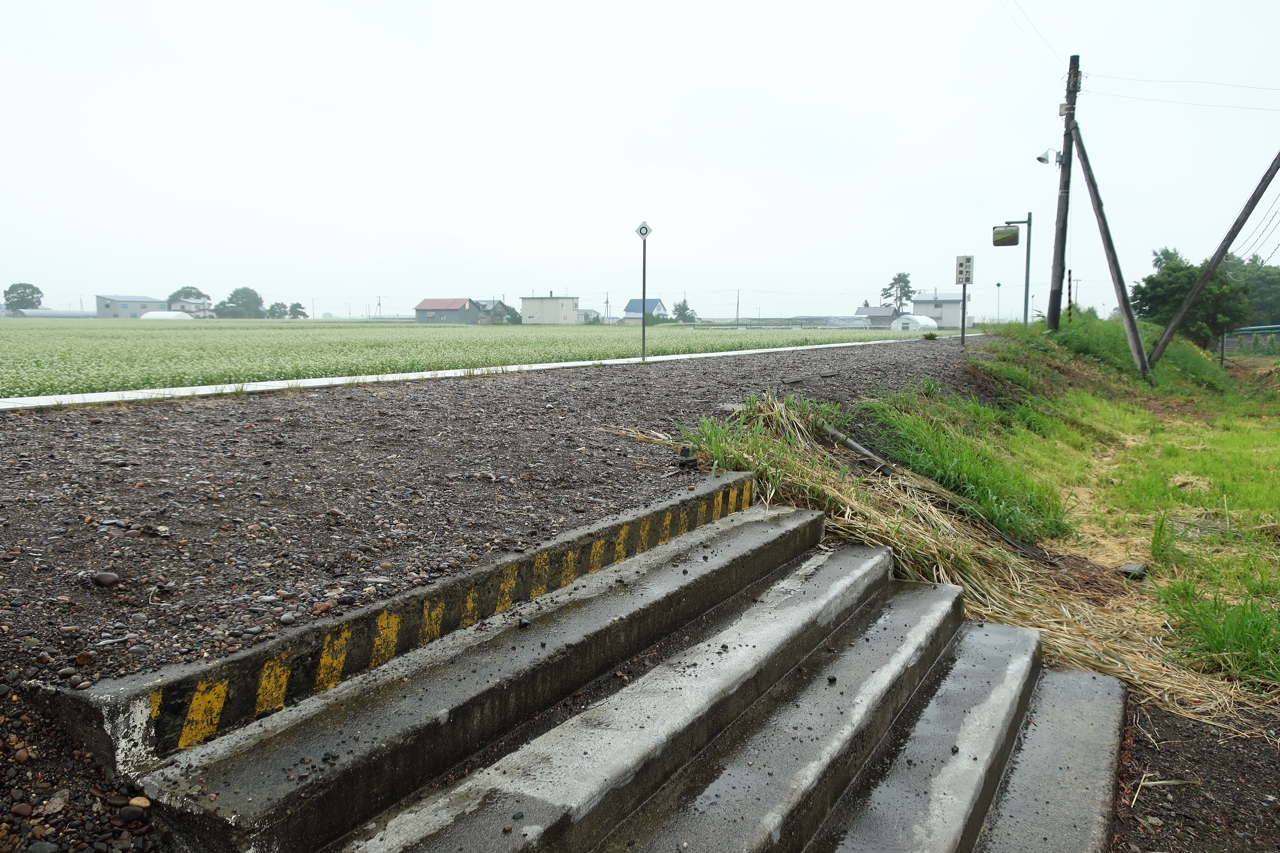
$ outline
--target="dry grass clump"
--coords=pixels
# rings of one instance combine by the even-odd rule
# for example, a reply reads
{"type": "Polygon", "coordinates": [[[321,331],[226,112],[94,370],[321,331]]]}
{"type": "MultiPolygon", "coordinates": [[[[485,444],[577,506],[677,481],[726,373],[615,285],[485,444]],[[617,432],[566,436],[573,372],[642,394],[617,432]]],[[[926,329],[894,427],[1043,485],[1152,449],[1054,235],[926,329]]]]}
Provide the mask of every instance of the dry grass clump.
{"type": "Polygon", "coordinates": [[[1266,699],[1231,681],[1191,670],[1172,658],[1165,644],[1172,631],[1154,600],[1081,558],[1055,560],[1051,555],[1015,544],[977,514],[972,503],[909,471],[897,470],[844,446],[817,440],[814,412],[801,412],[772,396],[752,402],[728,423],[707,421],[681,441],[665,436],[618,429],[618,433],[669,444],[694,443],[703,466],[756,472],[759,493],[767,500],[826,512],[828,536],[855,544],[892,547],[895,555],[895,573],[900,579],[954,584],[964,588],[967,618],[1039,629],[1048,662],[1111,675],[1124,679],[1140,698],[1180,714],[1208,721],[1234,716],[1241,708],[1264,706],[1266,699]]]}

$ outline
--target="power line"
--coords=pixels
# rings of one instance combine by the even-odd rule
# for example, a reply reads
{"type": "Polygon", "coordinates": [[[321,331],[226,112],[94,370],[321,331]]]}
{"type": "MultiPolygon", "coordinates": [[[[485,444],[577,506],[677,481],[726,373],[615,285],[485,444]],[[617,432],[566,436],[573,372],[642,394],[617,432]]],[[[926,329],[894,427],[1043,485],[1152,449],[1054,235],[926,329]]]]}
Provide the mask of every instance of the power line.
{"type": "Polygon", "coordinates": [[[1067,65],[1058,54],[1054,50],[1052,46],[1035,25],[1034,22],[1021,6],[1018,0],[1012,0],[1015,4],[1044,44],[1058,60],[1060,65],[1067,65]]]}
{"type": "Polygon", "coordinates": [[[1280,112],[1280,108],[1269,108],[1189,102],[1122,95],[1091,90],[1082,90],[1083,93],[1126,99],[1171,104],[1226,109],[1234,109],[1252,111],[1280,112]]]}
{"type": "Polygon", "coordinates": [[[1187,80],[1160,80],[1124,77],[1090,73],[1085,77],[1094,77],[1124,81],[1159,84],[1200,85],[1208,85],[1265,91],[1280,91],[1280,88],[1244,85],[1211,81],[1187,80]]]}
{"type": "Polygon", "coordinates": [[[1059,67],[1055,67],[1051,61],[1047,58],[1033,39],[1028,35],[1020,22],[1004,4],[1003,0],[998,0],[1002,8],[1010,18],[1021,33],[1042,60],[1052,68],[1055,74],[1059,73],[1059,67]]]}

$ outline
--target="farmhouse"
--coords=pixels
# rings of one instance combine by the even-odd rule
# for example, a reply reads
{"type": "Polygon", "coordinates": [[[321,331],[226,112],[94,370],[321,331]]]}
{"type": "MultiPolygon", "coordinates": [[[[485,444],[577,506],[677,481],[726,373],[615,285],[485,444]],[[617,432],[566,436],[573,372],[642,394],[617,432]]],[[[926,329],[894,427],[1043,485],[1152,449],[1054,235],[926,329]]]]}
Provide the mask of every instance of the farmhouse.
{"type": "Polygon", "coordinates": [[[509,323],[517,323],[521,321],[520,313],[512,306],[506,304],[501,300],[493,299],[491,300],[477,300],[476,302],[480,309],[479,325],[501,325],[509,323]]]}
{"type": "Polygon", "coordinates": [[[523,320],[523,324],[542,325],[575,325],[579,323],[578,304],[579,297],[574,297],[549,295],[548,297],[521,297],[523,320]]]}
{"type": "Polygon", "coordinates": [[[856,309],[855,317],[865,317],[869,324],[869,328],[878,329],[888,329],[894,319],[899,316],[899,312],[892,306],[861,306],[856,309]]]}
{"type": "Polygon", "coordinates": [[[147,311],[168,310],[168,304],[166,300],[143,296],[136,296],[96,295],[96,318],[138,318],[147,311]]]}
{"type": "Polygon", "coordinates": [[[167,310],[175,312],[182,312],[196,318],[211,318],[215,316],[213,310],[212,300],[207,298],[185,298],[169,301],[167,310]]]}
{"type": "MultiPolygon", "coordinates": [[[[663,302],[659,299],[654,298],[644,300],[644,313],[660,319],[668,318],[669,314],[663,302]]],[[[641,299],[631,299],[624,308],[623,315],[623,321],[639,321],[641,317],[641,299]]]]}
{"type": "MultiPolygon", "coordinates": [[[[912,314],[918,317],[930,317],[936,322],[939,328],[948,329],[959,329],[961,324],[961,307],[962,301],[960,292],[939,292],[935,290],[932,297],[917,291],[913,303],[912,314]]],[[[969,313],[966,324],[970,327],[974,327],[974,317],[969,313]]]]}
{"type": "Polygon", "coordinates": [[[481,308],[477,302],[468,298],[458,298],[456,299],[423,299],[415,308],[415,318],[418,323],[454,324],[476,325],[480,322],[481,308]]]}

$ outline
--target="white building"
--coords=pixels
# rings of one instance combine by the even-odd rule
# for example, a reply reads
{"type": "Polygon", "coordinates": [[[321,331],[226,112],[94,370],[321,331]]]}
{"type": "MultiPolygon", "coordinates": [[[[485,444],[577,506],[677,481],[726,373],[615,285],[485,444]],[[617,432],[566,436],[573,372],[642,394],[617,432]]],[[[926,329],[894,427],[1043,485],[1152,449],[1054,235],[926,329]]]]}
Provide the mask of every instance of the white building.
{"type": "MultiPolygon", "coordinates": [[[[947,329],[959,329],[961,324],[961,313],[962,301],[960,292],[940,292],[935,290],[932,296],[920,291],[917,292],[913,300],[912,314],[917,317],[928,317],[934,320],[938,328],[947,329]]],[[[975,319],[970,311],[967,315],[967,326],[971,328],[975,326],[975,319]]],[[[968,297],[971,302],[972,293],[968,297]]]]}
{"type": "Polygon", "coordinates": [[[168,311],[182,312],[197,318],[210,318],[214,316],[212,301],[208,298],[185,298],[172,301],[168,303],[168,311]]]}
{"type": "Polygon", "coordinates": [[[140,296],[121,296],[111,295],[107,296],[97,295],[96,300],[96,317],[101,318],[138,318],[149,311],[161,311],[168,310],[168,304],[165,300],[152,297],[140,296]]]}
{"type": "Polygon", "coordinates": [[[521,297],[521,316],[524,324],[541,325],[575,325],[579,323],[578,297],[548,295],[548,297],[521,297]]]}

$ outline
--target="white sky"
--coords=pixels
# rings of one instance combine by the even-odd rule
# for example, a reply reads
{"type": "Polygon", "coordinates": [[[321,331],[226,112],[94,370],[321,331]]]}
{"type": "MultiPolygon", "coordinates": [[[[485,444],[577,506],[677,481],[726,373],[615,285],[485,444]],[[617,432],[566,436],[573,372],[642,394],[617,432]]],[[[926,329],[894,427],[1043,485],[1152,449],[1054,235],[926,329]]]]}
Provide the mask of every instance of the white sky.
{"type": "MultiPolygon", "coordinates": [[[[1034,212],[1032,289],[1041,310],[1048,290],[1057,173],[1033,157],[1060,142],[1066,59],[1078,52],[1086,77],[1078,114],[1129,283],[1149,273],[1150,250],[1169,244],[1197,261],[1210,254],[1278,148],[1280,92],[1197,84],[1128,82],[1103,76],[1280,87],[1276,50],[1280,3],[998,0],[877,3],[344,3],[40,3],[0,2],[0,287],[21,280],[40,286],[47,307],[90,307],[95,292],[162,296],[189,283],[220,299],[237,286],[344,316],[382,298],[383,313],[408,313],[422,297],[570,294],[601,310],[608,292],[614,313],[640,290],[640,220],[650,223],[649,293],[670,305],[685,295],[701,316],[732,316],[738,289],[743,315],[850,314],[902,270],[918,288],[952,290],[956,254],[976,255],[975,314],[995,316],[999,280],[1002,315],[1020,314],[1024,248],[992,248],[990,226],[1034,212]],[[1253,108],[1219,109],[1107,97],[1101,93],[1253,108]]],[[[1068,260],[1089,304],[1115,306],[1085,186],[1076,167],[1068,260]]]]}

